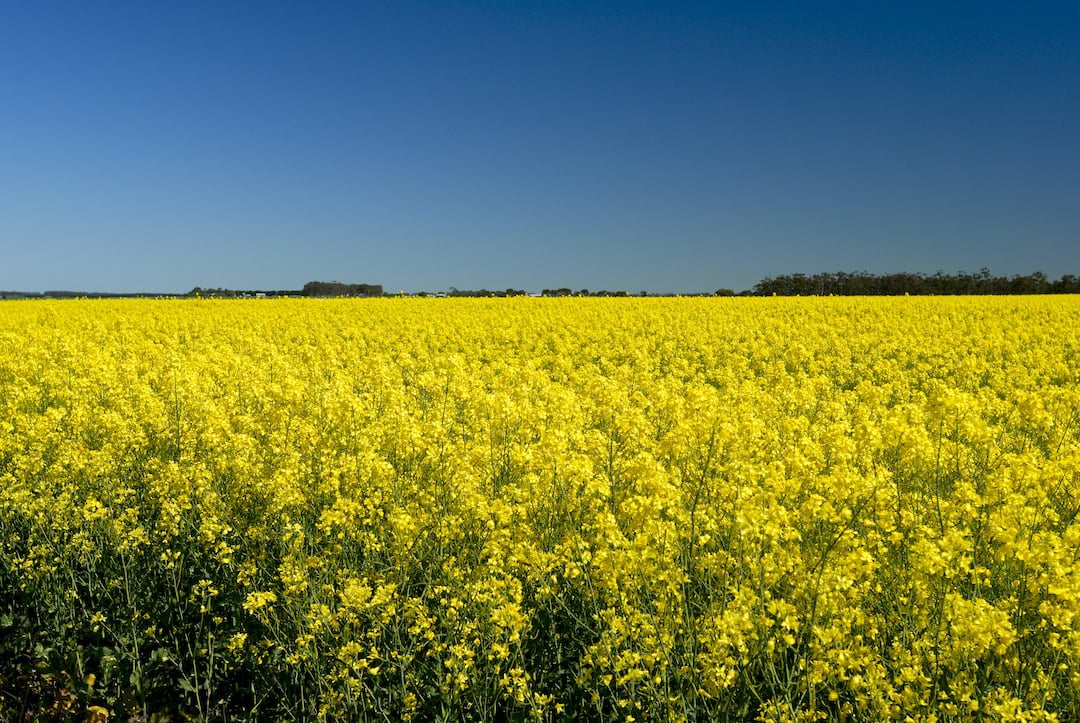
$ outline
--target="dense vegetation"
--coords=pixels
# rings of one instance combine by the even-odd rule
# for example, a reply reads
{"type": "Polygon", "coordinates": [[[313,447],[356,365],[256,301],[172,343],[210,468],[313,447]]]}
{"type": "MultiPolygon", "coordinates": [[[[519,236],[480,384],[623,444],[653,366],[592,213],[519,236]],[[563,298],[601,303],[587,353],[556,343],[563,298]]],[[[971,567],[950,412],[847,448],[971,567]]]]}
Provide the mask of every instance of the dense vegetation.
{"type": "Polygon", "coordinates": [[[163,720],[909,720],[1079,720],[1080,711],[1080,296],[991,298],[279,300],[251,303],[204,300],[51,301],[0,305],[0,719],[163,720]]]}
{"type": "MultiPolygon", "coordinates": [[[[1008,277],[995,277],[985,267],[977,273],[937,274],[930,275],[915,273],[871,274],[867,272],[833,272],[808,275],[800,273],[767,277],[738,295],[733,289],[723,288],[707,294],[680,294],[686,296],[776,295],[781,296],[937,295],[999,295],[1080,293],[1080,277],[1068,274],[1051,281],[1042,272],[1008,277]]],[[[299,290],[244,290],[194,287],[186,296],[199,298],[304,297],[369,297],[386,295],[382,285],[312,281],[299,290]]],[[[47,291],[43,293],[0,291],[0,299],[31,298],[146,298],[172,296],[158,293],[124,294],[47,291]]],[[[475,298],[527,296],[529,291],[512,288],[501,290],[477,289],[471,290],[452,287],[446,292],[421,291],[410,295],[425,297],[452,297],[475,298]]],[[[607,291],[560,287],[543,289],[539,295],[547,297],[577,296],[582,297],[627,297],[632,295],[625,290],[607,291]]],[[[674,296],[640,291],[639,296],[674,296]]]]}
{"type": "Polygon", "coordinates": [[[877,275],[864,272],[841,272],[807,275],[799,273],[766,278],[758,283],[747,293],[755,295],[804,296],[825,295],[964,295],[1080,293],[1080,277],[1067,274],[1055,281],[1049,280],[1042,272],[1008,277],[995,277],[984,267],[979,273],[935,274],[901,273],[877,275]]]}

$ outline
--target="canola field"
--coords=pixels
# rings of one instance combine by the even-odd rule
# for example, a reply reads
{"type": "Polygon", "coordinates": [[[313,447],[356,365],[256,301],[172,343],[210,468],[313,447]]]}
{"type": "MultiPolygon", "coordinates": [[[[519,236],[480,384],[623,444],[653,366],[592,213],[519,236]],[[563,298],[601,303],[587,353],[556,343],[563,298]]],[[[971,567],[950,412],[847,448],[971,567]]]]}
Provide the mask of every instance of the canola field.
{"type": "Polygon", "coordinates": [[[1079,720],[1080,702],[1080,297],[627,299],[105,300],[0,303],[0,718],[7,720],[325,720],[684,721],[1079,720]]]}

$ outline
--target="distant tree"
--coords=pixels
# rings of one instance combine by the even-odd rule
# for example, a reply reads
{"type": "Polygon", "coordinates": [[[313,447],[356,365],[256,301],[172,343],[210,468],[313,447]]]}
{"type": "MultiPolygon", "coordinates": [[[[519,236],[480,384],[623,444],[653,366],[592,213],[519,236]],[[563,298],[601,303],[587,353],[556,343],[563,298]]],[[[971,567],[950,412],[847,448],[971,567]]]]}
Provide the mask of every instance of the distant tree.
{"type": "Polygon", "coordinates": [[[1040,271],[1037,271],[1031,275],[1034,288],[1034,293],[1043,293],[1048,284],[1048,280],[1044,273],[1040,271]]]}
{"type": "Polygon", "coordinates": [[[939,270],[931,276],[903,272],[883,275],[873,275],[866,272],[847,272],[821,273],[809,276],[800,273],[763,278],[747,293],[753,295],[844,295],[995,294],[1080,293],[1080,284],[1074,275],[1066,275],[1052,283],[1041,270],[1029,275],[1016,275],[1010,278],[993,276],[986,267],[974,274],[961,271],[954,274],[946,274],[939,270]]]}
{"type": "Polygon", "coordinates": [[[360,297],[379,296],[383,295],[383,286],[376,284],[346,284],[334,281],[328,282],[313,281],[305,284],[302,291],[303,296],[318,297],[330,297],[335,296],[360,297]]]}
{"type": "Polygon", "coordinates": [[[1051,288],[1054,293],[1072,293],[1070,294],[1080,293],[1080,278],[1070,274],[1066,274],[1056,281],[1051,284],[1051,288]]]}

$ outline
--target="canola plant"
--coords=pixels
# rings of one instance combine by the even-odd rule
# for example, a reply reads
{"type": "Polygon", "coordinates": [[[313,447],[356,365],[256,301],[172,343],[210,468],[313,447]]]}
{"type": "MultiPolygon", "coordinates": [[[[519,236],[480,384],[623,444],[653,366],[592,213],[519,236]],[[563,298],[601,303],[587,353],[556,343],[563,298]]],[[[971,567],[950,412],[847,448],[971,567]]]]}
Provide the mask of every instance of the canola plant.
{"type": "Polygon", "coordinates": [[[6,719],[803,721],[820,720],[1080,720],[1080,297],[629,299],[99,300],[0,303],[0,716],[6,719]]]}

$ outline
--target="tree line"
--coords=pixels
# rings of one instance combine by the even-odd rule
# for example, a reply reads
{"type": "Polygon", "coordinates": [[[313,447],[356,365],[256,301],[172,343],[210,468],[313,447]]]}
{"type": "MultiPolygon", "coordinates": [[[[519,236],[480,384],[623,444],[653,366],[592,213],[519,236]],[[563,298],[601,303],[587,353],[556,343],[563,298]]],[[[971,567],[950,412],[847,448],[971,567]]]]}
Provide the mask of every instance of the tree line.
{"type": "Polygon", "coordinates": [[[959,272],[955,274],[936,273],[932,275],[917,273],[872,274],[865,272],[834,272],[809,275],[798,273],[765,278],[744,294],[761,296],[864,295],[963,295],[1080,293],[1080,277],[1067,274],[1053,281],[1040,271],[1025,275],[995,276],[985,267],[976,273],[959,272]]]}
{"type": "MultiPolygon", "coordinates": [[[[750,289],[738,293],[726,287],[706,294],[679,294],[683,296],[773,296],[885,295],[970,295],[1027,294],[1080,294],[1080,278],[1070,273],[1052,281],[1041,270],[1027,275],[995,276],[985,267],[976,273],[958,272],[950,275],[939,271],[932,275],[905,272],[886,274],[841,271],[812,274],[797,273],[765,277],[750,289]]],[[[185,297],[236,298],[271,297],[374,297],[386,295],[382,285],[316,281],[312,281],[295,290],[245,290],[194,287],[185,297]]],[[[172,296],[171,294],[151,293],[129,294],[62,291],[30,292],[0,291],[0,299],[53,298],[121,298],[130,297],[151,298],[172,296]]],[[[510,288],[503,290],[461,290],[450,286],[449,292],[418,292],[414,296],[485,297],[508,297],[530,295],[526,290],[510,288]]],[[[540,295],[547,297],[631,297],[626,290],[610,291],[573,290],[568,287],[544,288],[540,295]]],[[[671,296],[640,291],[640,296],[671,296]]]]}
{"type": "Polygon", "coordinates": [[[383,285],[377,284],[363,284],[315,281],[311,281],[305,284],[301,290],[239,290],[220,288],[210,288],[194,287],[186,296],[193,297],[240,298],[265,296],[270,297],[295,296],[310,297],[371,297],[384,295],[383,285]]]}
{"type": "MultiPolygon", "coordinates": [[[[531,294],[527,290],[508,288],[504,290],[489,290],[485,288],[474,290],[463,290],[452,287],[446,292],[417,292],[416,296],[459,297],[473,298],[492,297],[504,297],[527,296],[531,294]]],[[[630,295],[626,290],[613,291],[603,290],[591,292],[587,289],[573,290],[568,287],[545,288],[540,292],[539,296],[550,297],[589,296],[598,297],[626,297],[630,295]]],[[[642,291],[641,296],[647,296],[647,292],[642,291]]]]}

